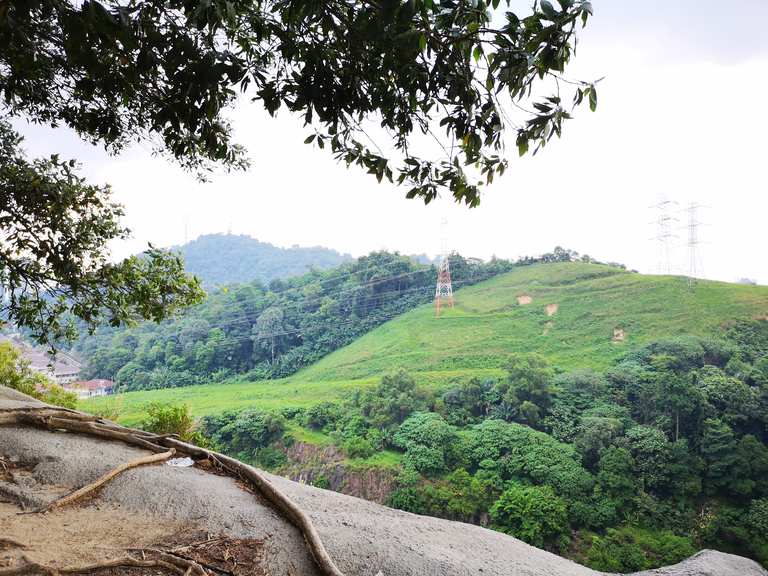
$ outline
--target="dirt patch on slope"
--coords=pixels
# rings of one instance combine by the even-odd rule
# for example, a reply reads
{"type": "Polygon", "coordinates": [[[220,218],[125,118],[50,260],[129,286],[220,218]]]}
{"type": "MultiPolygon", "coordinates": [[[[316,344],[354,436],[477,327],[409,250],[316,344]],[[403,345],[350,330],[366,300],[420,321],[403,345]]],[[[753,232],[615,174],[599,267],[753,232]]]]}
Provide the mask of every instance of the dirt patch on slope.
{"type": "Polygon", "coordinates": [[[533,302],[533,298],[529,295],[518,295],[516,298],[518,305],[527,305],[532,303],[533,302]]]}
{"type": "Polygon", "coordinates": [[[547,316],[552,316],[558,312],[559,308],[559,304],[555,303],[550,303],[552,304],[548,304],[545,308],[545,312],[547,316]]]}
{"type": "MultiPolygon", "coordinates": [[[[264,542],[256,539],[238,539],[221,536],[214,538],[205,531],[197,529],[189,524],[143,514],[132,513],[110,505],[99,505],[58,510],[43,514],[20,514],[21,508],[11,503],[0,503],[0,569],[19,566],[32,562],[54,569],[95,565],[128,557],[145,560],[165,553],[181,559],[193,561],[217,573],[223,573],[233,576],[264,576],[264,542]]],[[[110,574],[137,574],[136,568],[116,567],[104,571],[110,574]]],[[[138,568],[141,575],[165,574],[166,570],[156,567],[138,568]]]]}
{"type": "Polygon", "coordinates": [[[18,563],[21,551],[34,561],[48,566],[60,568],[67,566],[92,564],[124,556],[126,549],[165,547],[169,541],[192,535],[196,531],[190,530],[180,523],[166,520],[160,521],[150,516],[128,512],[116,507],[101,505],[96,507],[64,509],[44,514],[19,514],[22,510],[19,506],[9,503],[0,503],[0,533],[4,537],[24,545],[23,551],[14,546],[7,546],[0,556],[0,566],[6,567],[18,563]]]}
{"type": "Polygon", "coordinates": [[[624,329],[622,328],[617,328],[619,327],[615,328],[614,327],[612,341],[615,342],[624,342],[626,339],[626,333],[624,329]]]}

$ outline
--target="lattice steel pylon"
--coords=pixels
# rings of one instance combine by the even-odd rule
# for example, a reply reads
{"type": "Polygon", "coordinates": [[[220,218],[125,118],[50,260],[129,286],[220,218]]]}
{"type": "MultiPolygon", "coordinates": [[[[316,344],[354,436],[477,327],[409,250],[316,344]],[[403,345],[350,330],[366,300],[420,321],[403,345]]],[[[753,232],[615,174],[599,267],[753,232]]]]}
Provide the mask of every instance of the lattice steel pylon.
{"type": "Polygon", "coordinates": [[[442,255],[438,270],[435,294],[435,316],[439,318],[441,309],[447,307],[454,308],[454,301],[452,288],[446,232],[447,223],[444,219],[441,226],[442,230],[442,255]]]}
{"type": "Polygon", "coordinates": [[[701,224],[698,220],[698,211],[702,206],[692,202],[687,206],[688,218],[688,240],[687,244],[688,250],[688,285],[689,289],[694,289],[696,285],[698,276],[701,272],[699,262],[699,252],[698,248],[701,243],[699,239],[698,229],[701,224]]]}
{"type": "Polygon", "coordinates": [[[658,204],[651,207],[657,212],[657,217],[654,223],[657,227],[657,231],[656,235],[653,239],[658,243],[658,251],[657,274],[670,274],[674,271],[672,270],[671,243],[676,237],[672,232],[672,224],[678,220],[668,213],[678,204],[674,201],[667,199],[665,195],[662,195],[658,204]]]}

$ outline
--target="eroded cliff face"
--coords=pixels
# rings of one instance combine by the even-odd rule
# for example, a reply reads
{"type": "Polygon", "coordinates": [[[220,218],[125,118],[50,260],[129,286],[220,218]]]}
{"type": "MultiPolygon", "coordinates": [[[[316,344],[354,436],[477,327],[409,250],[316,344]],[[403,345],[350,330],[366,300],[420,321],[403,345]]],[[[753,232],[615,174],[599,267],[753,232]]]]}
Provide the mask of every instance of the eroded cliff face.
{"type": "Polygon", "coordinates": [[[279,470],[279,474],[300,483],[327,489],[382,504],[386,503],[395,486],[395,472],[392,468],[349,466],[344,455],[336,446],[321,447],[301,442],[295,442],[284,450],[288,458],[288,463],[279,470]]]}

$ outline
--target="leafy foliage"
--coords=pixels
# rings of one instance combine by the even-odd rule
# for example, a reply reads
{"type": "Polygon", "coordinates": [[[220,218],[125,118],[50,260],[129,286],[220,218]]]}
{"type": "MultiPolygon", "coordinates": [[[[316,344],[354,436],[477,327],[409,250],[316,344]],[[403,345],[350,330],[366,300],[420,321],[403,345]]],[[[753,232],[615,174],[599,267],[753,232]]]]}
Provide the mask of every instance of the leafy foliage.
{"type": "Polygon", "coordinates": [[[140,426],[145,430],[159,434],[175,434],[182,440],[194,443],[203,446],[207,445],[207,440],[197,428],[195,420],[191,414],[189,406],[185,404],[180,405],[172,404],[152,403],[146,407],[146,417],[140,426]]]}
{"type": "MultiPolygon", "coordinates": [[[[705,545],[767,562],[768,484],[767,412],[757,409],[741,413],[717,391],[724,382],[729,387],[747,386],[760,406],[765,384],[749,384],[725,372],[734,355],[752,358],[743,374],[750,374],[763,356],[742,354],[739,338],[699,338],[654,342],[631,351],[604,373],[581,370],[557,375],[538,356],[511,356],[506,377],[463,381],[442,392],[419,385],[418,380],[402,370],[387,374],[374,389],[353,392],[343,403],[324,402],[303,410],[286,411],[286,418],[319,431],[351,458],[370,458],[383,449],[401,453],[401,466],[388,504],[410,511],[489,526],[537,545],[573,556],[595,569],[622,572],[647,569],[677,562],[705,545]],[[531,424],[524,413],[510,413],[507,421],[495,417],[516,382],[523,391],[547,389],[550,411],[543,419],[531,424]],[[677,390],[670,382],[709,382],[680,414],[679,426],[672,424],[677,390]],[[738,428],[729,426],[723,417],[739,413],[738,428]],[[559,441],[552,433],[570,429],[567,442],[559,441]]],[[[290,438],[283,435],[283,426],[269,427],[268,422],[282,422],[281,416],[243,412],[205,418],[217,444],[234,453],[281,468],[281,457],[273,457],[290,438]]]]}
{"type": "Polygon", "coordinates": [[[224,112],[235,103],[239,91],[245,91],[274,116],[282,107],[302,117],[313,132],[306,141],[329,147],[336,159],[360,166],[375,176],[411,185],[408,195],[430,201],[446,186],[456,200],[475,206],[479,200],[479,179],[488,183],[508,165],[502,157],[505,131],[515,125],[501,101],[515,101],[516,109],[534,108],[517,127],[516,143],[521,155],[534,145],[537,150],[561,132],[574,107],[586,101],[593,111],[597,104],[596,85],[561,77],[574,52],[577,27],[586,23],[593,6],[585,0],[540,1],[527,13],[500,10],[498,0],[468,5],[447,1],[417,0],[409,3],[279,0],[194,2],[143,0],[129,4],[113,0],[91,0],[77,4],[42,0],[10,5],[0,13],[0,92],[6,109],[39,122],[67,124],[88,139],[118,150],[130,140],[155,139],[166,153],[184,165],[202,171],[217,163],[233,168],[247,165],[243,149],[233,143],[224,112]],[[416,154],[422,133],[432,135],[439,125],[452,149],[441,160],[423,159],[416,154]],[[374,145],[363,144],[367,124],[377,123],[390,135],[395,157],[388,158],[374,145]],[[573,101],[567,104],[559,92],[573,88],[573,101]],[[472,179],[464,169],[477,164],[478,179],[472,179]],[[537,97],[541,89],[549,89],[556,95],[537,97]]]}
{"type": "Polygon", "coordinates": [[[562,540],[567,540],[568,522],[565,502],[555,494],[550,487],[527,486],[512,482],[506,489],[490,510],[494,528],[507,533],[538,547],[560,547],[562,540]]]}
{"type": "Polygon", "coordinates": [[[4,297],[0,310],[5,321],[29,330],[38,342],[52,344],[61,339],[75,339],[75,317],[92,330],[103,320],[114,326],[132,323],[139,319],[164,320],[182,308],[200,301],[203,295],[197,280],[185,274],[182,262],[177,256],[151,247],[142,257],[132,257],[116,264],[109,261],[108,241],[127,237],[128,231],[118,223],[124,211],[111,201],[109,188],[89,185],[77,175],[75,161],[62,161],[57,156],[29,161],[19,148],[21,139],[6,122],[0,120],[0,227],[4,232],[0,247],[0,276],[4,297]]]}

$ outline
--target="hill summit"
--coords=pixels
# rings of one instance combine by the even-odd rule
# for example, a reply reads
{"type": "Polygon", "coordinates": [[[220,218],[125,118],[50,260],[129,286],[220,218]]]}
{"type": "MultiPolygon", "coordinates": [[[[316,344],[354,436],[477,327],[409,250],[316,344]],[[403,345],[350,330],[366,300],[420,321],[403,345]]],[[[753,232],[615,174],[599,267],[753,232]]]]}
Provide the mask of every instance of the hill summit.
{"type": "Polygon", "coordinates": [[[337,266],[351,259],[350,255],[342,254],[332,249],[321,247],[299,247],[283,248],[263,242],[246,235],[220,234],[212,234],[201,236],[190,242],[174,249],[182,254],[187,270],[197,276],[207,288],[226,285],[245,283],[257,280],[267,284],[273,280],[303,274],[312,268],[327,269],[337,266]]]}

